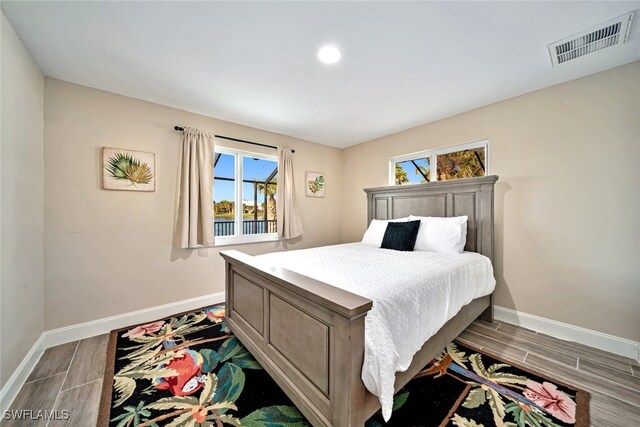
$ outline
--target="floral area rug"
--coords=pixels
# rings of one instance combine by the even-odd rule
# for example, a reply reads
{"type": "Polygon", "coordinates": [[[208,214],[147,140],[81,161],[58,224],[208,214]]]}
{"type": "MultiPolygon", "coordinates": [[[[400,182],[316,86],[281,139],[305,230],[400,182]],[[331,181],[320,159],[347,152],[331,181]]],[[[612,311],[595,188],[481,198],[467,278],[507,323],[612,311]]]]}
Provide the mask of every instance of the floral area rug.
{"type": "MultiPolygon", "coordinates": [[[[310,425],[304,417],[236,337],[224,325],[224,304],[207,308],[111,333],[98,426],[122,427],[177,427],[222,426],[273,427],[277,426],[298,427],[310,425]]],[[[393,418],[386,424],[379,412],[366,422],[366,427],[392,426],[527,427],[589,426],[588,393],[502,361],[498,357],[456,343],[452,343],[395,395],[393,418]]]]}

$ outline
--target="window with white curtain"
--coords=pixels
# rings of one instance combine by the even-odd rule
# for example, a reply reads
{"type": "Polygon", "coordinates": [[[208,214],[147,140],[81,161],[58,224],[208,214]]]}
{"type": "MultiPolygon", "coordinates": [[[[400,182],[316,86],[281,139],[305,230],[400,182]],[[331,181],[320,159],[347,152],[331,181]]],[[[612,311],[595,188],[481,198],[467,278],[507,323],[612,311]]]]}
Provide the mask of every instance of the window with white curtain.
{"type": "Polygon", "coordinates": [[[223,147],[216,147],[214,156],[214,229],[217,245],[273,240],[277,239],[276,216],[278,161],[278,157],[223,147]]]}

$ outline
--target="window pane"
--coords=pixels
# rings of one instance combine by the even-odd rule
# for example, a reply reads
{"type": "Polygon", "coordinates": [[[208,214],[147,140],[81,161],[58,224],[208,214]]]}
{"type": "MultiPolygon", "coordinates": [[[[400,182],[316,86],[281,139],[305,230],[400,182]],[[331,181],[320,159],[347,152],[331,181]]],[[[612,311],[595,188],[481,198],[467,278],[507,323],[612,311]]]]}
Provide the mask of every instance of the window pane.
{"type": "Polygon", "coordinates": [[[235,235],[235,208],[236,192],[235,171],[235,155],[231,154],[215,153],[214,180],[214,211],[215,215],[214,228],[214,232],[215,236],[231,236],[235,235]]]}
{"type": "Polygon", "coordinates": [[[430,158],[416,158],[416,159],[398,162],[395,163],[395,181],[396,185],[423,183],[430,181],[430,158]]]}
{"type": "Polygon", "coordinates": [[[243,216],[243,234],[253,234],[276,233],[276,205],[277,197],[276,193],[277,185],[277,161],[260,159],[244,156],[243,159],[243,216]]]}
{"type": "Polygon", "coordinates": [[[437,156],[437,166],[438,180],[445,180],[480,177],[485,175],[485,147],[473,149],[458,151],[437,156]]]}

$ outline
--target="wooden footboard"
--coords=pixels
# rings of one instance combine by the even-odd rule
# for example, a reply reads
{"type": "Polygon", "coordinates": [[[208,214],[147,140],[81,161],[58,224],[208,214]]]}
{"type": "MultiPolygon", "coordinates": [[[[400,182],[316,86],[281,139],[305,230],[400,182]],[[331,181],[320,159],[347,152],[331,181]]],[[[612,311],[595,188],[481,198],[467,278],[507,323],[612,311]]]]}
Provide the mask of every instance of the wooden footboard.
{"type": "MultiPolygon", "coordinates": [[[[223,251],[222,255],[226,261],[226,323],[232,331],[250,351],[314,426],[361,427],[380,407],[378,397],[367,391],[361,379],[364,351],[364,319],[373,304],[370,300],[282,268],[261,265],[252,256],[236,251],[223,251]]],[[[425,343],[415,356],[408,370],[397,375],[395,385],[396,392],[414,377],[420,370],[477,317],[491,314],[491,295],[472,301],[425,343]]]]}
{"type": "Polygon", "coordinates": [[[364,319],[373,304],[370,300],[285,269],[260,265],[253,257],[237,251],[223,251],[222,255],[226,262],[226,323],[314,426],[362,426],[364,422],[364,407],[365,389],[360,377],[364,353],[364,319]]]}
{"type": "MultiPolygon", "coordinates": [[[[252,257],[237,251],[223,251],[222,255],[226,261],[226,308],[227,324],[314,426],[359,427],[380,408],[377,398],[366,390],[361,380],[364,351],[364,318],[373,305],[370,300],[285,269],[261,264],[252,257]]],[[[368,200],[368,220],[406,217],[411,214],[421,216],[468,216],[465,249],[493,258],[493,208],[494,186],[498,176],[435,182],[408,186],[395,186],[366,189],[368,200]]],[[[401,388],[417,373],[449,342],[477,317],[492,321],[492,296],[486,296],[473,301],[463,308],[423,345],[408,370],[396,375],[395,390],[401,388]]]]}

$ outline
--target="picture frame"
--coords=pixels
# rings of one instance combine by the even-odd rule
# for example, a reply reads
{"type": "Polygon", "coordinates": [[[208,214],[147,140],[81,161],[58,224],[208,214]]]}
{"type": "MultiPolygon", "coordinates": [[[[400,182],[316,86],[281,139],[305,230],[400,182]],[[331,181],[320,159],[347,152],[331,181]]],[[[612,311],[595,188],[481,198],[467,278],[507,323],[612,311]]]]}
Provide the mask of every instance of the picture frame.
{"type": "Polygon", "coordinates": [[[326,187],[326,178],[325,173],[309,171],[305,172],[305,179],[306,197],[316,197],[321,198],[325,197],[326,187]]]}
{"type": "Polygon", "coordinates": [[[135,191],[154,192],[156,188],[155,153],[108,147],[102,147],[102,189],[107,190],[135,191]]]}

